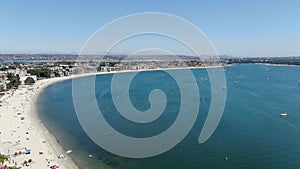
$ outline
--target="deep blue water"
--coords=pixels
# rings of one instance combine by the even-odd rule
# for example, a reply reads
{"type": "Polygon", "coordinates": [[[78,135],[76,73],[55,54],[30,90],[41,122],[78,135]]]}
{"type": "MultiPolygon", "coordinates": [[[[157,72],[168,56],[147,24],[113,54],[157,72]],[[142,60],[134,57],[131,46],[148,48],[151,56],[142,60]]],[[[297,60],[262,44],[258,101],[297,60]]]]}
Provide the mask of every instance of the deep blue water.
{"type": "MultiPolygon", "coordinates": [[[[199,87],[201,99],[200,108],[197,120],[193,128],[184,140],[170,151],[157,156],[144,159],[134,159],[119,157],[111,154],[100,148],[89,139],[82,129],[77,119],[72,100],[72,80],[66,81],[49,86],[41,95],[38,102],[38,109],[39,115],[43,122],[56,137],[60,144],[66,149],[72,149],[71,157],[83,168],[87,169],[102,168],[133,169],[137,168],[150,169],[215,169],[219,168],[232,169],[279,169],[284,168],[295,169],[300,167],[300,86],[298,82],[300,78],[300,67],[290,66],[244,65],[226,66],[227,93],[226,107],[220,124],[210,139],[203,144],[198,144],[198,138],[210,105],[210,83],[205,69],[193,69],[199,87]],[[288,116],[284,118],[280,117],[281,112],[288,112],[288,116]],[[93,154],[93,158],[88,158],[88,154],[93,154]],[[227,161],[223,158],[229,157],[227,161]]],[[[122,117],[117,111],[112,101],[110,90],[111,75],[96,76],[96,95],[99,107],[107,120],[116,130],[127,135],[138,137],[149,137],[162,132],[168,128],[176,118],[179,108],[180,96],[176,82],[166,73],[162,71],[141,72],[132,82],[129,94],[133,105],[139,110],[145,110],[149,108],[148,96],[150,91],[158,88],[164,91],[168,99],[168,104],[162,116],[154,122],[144,125],[130,122],[122,117]]]]}

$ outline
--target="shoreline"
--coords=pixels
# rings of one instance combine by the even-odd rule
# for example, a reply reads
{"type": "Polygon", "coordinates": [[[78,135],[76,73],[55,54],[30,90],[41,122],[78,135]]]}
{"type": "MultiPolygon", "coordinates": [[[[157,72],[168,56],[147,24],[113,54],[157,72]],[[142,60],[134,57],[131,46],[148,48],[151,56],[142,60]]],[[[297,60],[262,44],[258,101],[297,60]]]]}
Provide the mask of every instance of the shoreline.
{"type": "MultiPolygon", "coordinates": [[[[225,67],[226,66],[210,66],[208,67],[191,67],[169,68],[150,69],[140,70],[127,70],[107,72],[103,72],[85,73],[81,74],[62,77],[58,77],[40,80],[33,85],[22,85],[14,91],[8,91],[5,95],[12,93],[8,98],[4,97],[5,98],[1,97],[0,100],[6,102],[10,109],[13,109],[9,113],[6,120],[15,122],[16,120],[14,114],[18,110],[14,110],[16,104],[22,110],[26,119],[25,121],[20,123],[25,123],[34,129],[30,133],[35,135],[35,141],[31,141],[31,137],[29,140],[28,143],[23,146],[28,147],[32,149],[32,153],[27,157],[34,161],[34,163],[30,164],[31,168],[35,169],[49,168],[49,164],[53,165],[57,165],[63,169],[81,169],[78,165],[70,156],[66,155],[64,159],[59,159],[58,156],[62,154],[64,155],[65,150],[63,148],[57,140],[52,132],[51,134],[43,122],[39,117],[37,107],[37,102],[41,93],[43,92],[45,88],[56,83],[77,78],[100,75],[108,74],[123,73],[138,72],[155,71],[174,70],[187,69],[197,69],[225,67]],[[38,155],[37,151],[41,151],[40,149],[48,153],[46,157],[42,155],[38,155]],[[20,102],[20,98],[24,100],[25,97],[25,103],[20,102]],[[28,97],[25,92],[31,92],[28,97]],[[47,159],[52,162],[49,163],[47,159]],[[28,107],[24,106],[28,104],[28,107]],[[44,157],[47,160],[43,160],[44,157]]],[[[23,158],[20,159],[12,157],[12,159],[18,167],[22,161],[28,155],[21,155],[23,158]]],[[[22,138],[21,134],[27,132],[26,128],[21,128],[17,127],[20,131],[18,131],[18,138],[22,138]]],[[[11,129],[1,125],[0,123],[0,132],[5,130],[9,130],[11,129]]],[[[0,140],[0,153],[1,151],[1,146],[3,150],[4,145],[1,139],[0,140]]],[[[14,139],[10,138],[7,142],[13,142],[14,139]]],[[[13,166],[13,164],[9,163],[5,163],[9,166],[13,166]]],[[[0,122],[3,120],[0,112],[0,122]]],[[[0,110],[7,107],[1,106],[0,110]]],[[[9,135],[7,131],[6,133],[7,137],[9,135]]],[[[23,143],[24,137],[23,137],[21,145],[23,143]]],[[[1,132],[0,138],[3,135],[1,132]]]]}
{"type": "Polygon", "coordinates": [[[230,64],[223,67],[226,67],[232,65],[252,65],[250,64],[259,65],[273,66],[277,66],[290,67],[288,66],[295,67],[300,66],[300,65],[285,64],[278,64],[264,63],[243,63],[239,64],[235,63],[236,64],[230,64]]]}
{"type": "Polygon", "coordinates": [[[296,65],[282,64],[264,64],[262,65],[271,66],[276,66],[289,67],[289,66],[293,67],[300,66],[300,65],[296,65]]]}
{"type": "MultiPolygon", "coordinates": [[[[57,140],[53,133],[50,132],[43,122],[39,117],[38,113],[37,104],[40,95],[40,93],[41,95],[45,88],[53,84],[63,81],[68,80],[73,78],[67,78],[63,77],[61,78],[56,78],[41,80],[40,83],[43,83],[39,87],[35,93],[31,102],[31,109],[32,121],[33,119],[35,125],[37,125],[37,130],[39,130],[39,133],[43,134],[44,137],[47,141],[48,146],[52,149],[56,156],[57,158],[60,154],[64,154],[65,151],[62,146],[57,140]]],[[[70,156],[66,156],[68,157],[63,161],[60,161],[60,165],[67,169],[72,168],[76,169],[80,169],[78,165],[70,156]]]]}

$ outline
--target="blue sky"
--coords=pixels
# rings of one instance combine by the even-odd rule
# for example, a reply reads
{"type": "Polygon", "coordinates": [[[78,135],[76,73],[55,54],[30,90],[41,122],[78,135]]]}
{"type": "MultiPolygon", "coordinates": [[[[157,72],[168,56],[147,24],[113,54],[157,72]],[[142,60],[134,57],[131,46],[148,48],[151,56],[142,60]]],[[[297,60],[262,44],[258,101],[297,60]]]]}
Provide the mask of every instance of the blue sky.
{"type": "Polygon", "coordinates": [[[296,0],[209,0],[205,1],[197,0],[147,0],[114,0],[100,1],[52,0],[46,1],[30,0],[24,1],[10,0],[8,1],[0,1],[0,53],[78,53],[90,36],[102,26],[113,20],[126,15],[141,12],[163,12],[173,14],[188,20],[204,32],[212,42],[220,54],[224,54],[238,56],[287,56],[300,55],[300,1],[296,0]]]}

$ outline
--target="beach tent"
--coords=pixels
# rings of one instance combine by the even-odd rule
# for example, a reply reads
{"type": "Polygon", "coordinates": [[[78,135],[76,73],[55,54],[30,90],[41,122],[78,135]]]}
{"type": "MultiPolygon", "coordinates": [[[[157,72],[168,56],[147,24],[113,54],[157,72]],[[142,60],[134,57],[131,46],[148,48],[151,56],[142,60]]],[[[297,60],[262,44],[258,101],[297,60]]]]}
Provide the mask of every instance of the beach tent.
{"type": "Polygon", "coordinates": [[[31,152],[31,150],[30,149],[26,149],[25,152],[25,154],[30,154],[31,152]]]}

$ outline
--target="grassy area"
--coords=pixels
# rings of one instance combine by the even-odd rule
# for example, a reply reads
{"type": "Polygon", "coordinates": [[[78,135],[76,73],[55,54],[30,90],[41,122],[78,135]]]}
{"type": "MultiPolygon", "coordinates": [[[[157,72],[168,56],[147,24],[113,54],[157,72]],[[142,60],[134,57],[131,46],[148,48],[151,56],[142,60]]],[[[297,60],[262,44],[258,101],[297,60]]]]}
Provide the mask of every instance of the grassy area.
{"type": "MultiPolygon", "coordinates": [[[[5,155],[1,155],[0,153],[0,163],[2,163],[8,159],[5,155]]],[[[8,167],[8,169],[21,169],[21,167],[17,167],[13,166],[14,167],[8,167]]]]}
{"type": "Polygon", "coordinates": [[[0,155],[0,163],[2,163],[7,160],[7,157],[3,155],[0,155]]]}
{"type": "Polygon", "coordinates": [[[17,167],[13,166],[15,167],[8,167],[8,169],[21,169],[21,167],[17,167]]]}

